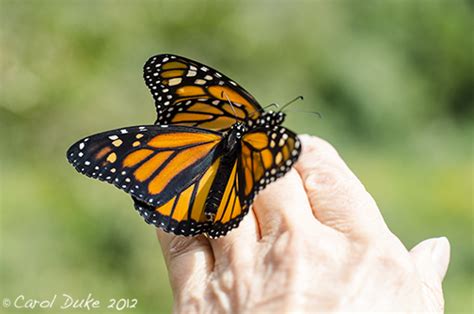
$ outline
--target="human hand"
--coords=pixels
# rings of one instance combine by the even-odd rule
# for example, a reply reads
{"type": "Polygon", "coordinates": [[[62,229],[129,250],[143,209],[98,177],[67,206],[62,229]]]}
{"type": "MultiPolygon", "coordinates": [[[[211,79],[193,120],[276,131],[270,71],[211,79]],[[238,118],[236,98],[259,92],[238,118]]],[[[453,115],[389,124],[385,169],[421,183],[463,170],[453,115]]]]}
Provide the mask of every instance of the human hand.
{"type": "Polygon", "coordinates": [[[220,239],[209,239],[201,235],[194,238],[179,237],[157,230],[158,235],[167,265],[174,298],[174,311],[178,313],[267,312],[302,311],[307,312],[350,311],[364,311],[443,312],[444,304],[441,283],[448,268],[450,247],[446,237],[422,241],[409,252],[387,227],[375,202],[330,144],[318,138],[300,135],[303,151],[294,169],[261,192],[255,200],[253,208],[238,228],[220,239]]]}

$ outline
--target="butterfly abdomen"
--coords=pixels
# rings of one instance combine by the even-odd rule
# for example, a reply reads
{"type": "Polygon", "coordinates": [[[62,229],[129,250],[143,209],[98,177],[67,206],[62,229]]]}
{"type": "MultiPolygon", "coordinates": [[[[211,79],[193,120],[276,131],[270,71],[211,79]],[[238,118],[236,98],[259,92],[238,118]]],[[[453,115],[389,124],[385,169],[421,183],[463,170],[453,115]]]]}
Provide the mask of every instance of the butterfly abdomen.
{"type": "Polygon", "coordinates": [[[206,201],[205,212],[206,217],[210,220],[213,220],[215,215],[216,214],[225,192],[225,189],[231,175],[235,162],[237,158],[237,153],[232,156],[230,155],[222,157],[222,160],[218,170],[218,175],[215,179],[213,183],[208,197],[206,201]]]}
{"type": "Polygon", "coordinates": [[[209,195],[206,201],[205,212],[207,219],[211,221],[214,220],[216,214],[222,202],[225,191],[235,165],[241,149],[241,143],[240,141],[247,127],[240,123],[236,123],[227,134],[224,143],[225,143],[221,161],[218,171],[218,175],[213,182],[209,195]]]}

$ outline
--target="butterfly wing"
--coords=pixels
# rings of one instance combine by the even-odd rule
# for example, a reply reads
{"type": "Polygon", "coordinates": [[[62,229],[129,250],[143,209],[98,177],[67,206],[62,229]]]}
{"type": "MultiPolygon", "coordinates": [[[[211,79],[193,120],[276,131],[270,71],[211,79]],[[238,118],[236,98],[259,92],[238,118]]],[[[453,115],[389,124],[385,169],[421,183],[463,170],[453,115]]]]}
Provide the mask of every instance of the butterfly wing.
{"type": "Polygon", "coordinates": [[[205,203],[210,191],[213,182],[217,175],[221,159],[217,158],[213,163],[197,180],[182,192],[178,194],[162,206],[155,207],[135,198],[134,203],[136,209],[148,224],[152,224],[161,229],[167,232],[171,232],[177,235],[193,236],[208,231],[210,224],[205,215],[205,203]]]}
{"type": "Polygon", "coordinates": [[[242,197],[245,203],[251,203],[256,194],[264,188],[265,186],[279,178],[289,171],[298,158],[301,151],[301,144],[295,133],[281,126],[275,126],[269,129],[263,128],[258,128],[244,135],[242,142],[242,152],[239,161],[239,174],[242,178],[241,182],[242,197]]]}
{"type": "Polygon", "coordinates": [[[224,236],[231,230],[237,227],[248,212],[256,194],[268,184],[287,173],[300,154],[301,146],[300,141],[294,133],[281,126],[277,126],[270,129],[256,129],[243,136],[241,150],[233,161],[222,166],[222,157],[217,158],[207,172],[185,191],[162,206],[157,207],[151,206],[139,200],[135,200],[135,207],[145,219],[149,223],[153,224],[166,231],[181,235],[194,235],[206,232],[212,238],[224,236]],[[208,221],[205,215],[209,200],[215,198],[216,192],[213,188],[220,189],[220,191],[213,221],[208,221]],[[229,174],[225,175],[223,184],[216,184],[216,179],[222,179],[222,173],[229,169],[229,174]]]}
{"type": "Polygon", "coordinates": [[[215,212],[214,218],[207,232],[211,238],[215,238],[226,235],[231,230],[237,227],[248,212],[251,202],[247,202],[243,194],[242,186],[246,183],[242,182],[242,178],[239,174],[239,162],[237,158],[230,166],[231,171],[223,187],[222,196],[215,212]]]}
{"type": "Polygon", "coordinates": [[[160,206],[167,203],[194,183],[206,173],[219,156],[222,137],[219,133],[202,129],[179,126],[170,126],[148,125],[150,126],[129,127],[100,133],[81,140],[70,147],[67,153],[68,160],[79,172],[91,177],[111,183],[130,194],[135,198],[154,206],[160,206]]]}
{"type": "Polygon", "coordinates": [[[179,56],[167,54],[162,54],[150,58],[144,66],[144,79],[155,100],[158,118],[155,124],[169,124],[193,126],[220,131],[227,131],[238,121],[245,122],[250,125],[260,117],[262,109],[254,97],[238,84],[223,74],[209,67],[195,61],[179,56]],[[229,104],[228,99],[232,102],[233,107],[229,104]]]}
{"type": "Polygon", "coordinates": [[[231,172],[226,182],[224,190],[213,221],[207,232],[210,237],[218,237],[226,235],[229,231],[238,226],[243,218],[248,212],[251,205],[256,194],[271,182],[282,176],[289,171],[298,158],[301,150],[301,145],[297,135],[285,128],[280,126],[276,126],[269,129],[265,128],[258,128],[249,132],[243,136],[241,144],[241,150],[235,161],[231,167],[231,172]]]}
{"type": "Polygon", "coordinates": [[[141,214],[145,221],[158,227],[165,231],[173,233],[177,235],[195,235],[206,232],[211,237],[219,237],[224,235],[232,229],[238,226],[240,222],[247,213],[249,207],[244,205],[241,201],[239,178],[237,174],[237,160],[235,159],[231,166],[227,164],[223,165],[222,158],[218,158],[202,177],[183,192],[163,206],[154,207],[142,201],[134,199],[135,207],[141,214]],[[213,220],[209,220],[206,216],[207,210],[210,207],[209,200],[217,200],[217,210],[213,220]],[[225,182],[222,184],[222,178],[225,182]],[[221,191],[213,190],[215,188],[221,191]]]}

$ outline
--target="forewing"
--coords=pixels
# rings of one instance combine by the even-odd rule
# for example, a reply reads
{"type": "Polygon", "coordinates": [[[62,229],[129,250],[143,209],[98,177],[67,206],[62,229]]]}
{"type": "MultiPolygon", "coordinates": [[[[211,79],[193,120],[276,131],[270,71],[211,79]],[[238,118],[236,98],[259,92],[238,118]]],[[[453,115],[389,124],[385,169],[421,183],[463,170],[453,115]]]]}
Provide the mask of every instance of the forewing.
{"type": "Polygon", "coordinates": [[[78,171],[90,177],[109,182],[140,200],[152,206],[161,206],[186,189],[202,176],[211,166],[218,157],[222,137],[219,133],[202,129],[179,126],[169,126],[149,125],[118,129],[101,133],[82,139],[70,147],[67,153],[68,160],[78,171]]]}
{"type": "Polygon", "coordinates": [[[262,109],[254,97],[238,84],[220,72],[198,62],[179,56],[167,54],[162,54],[150,58],[144,66],[144,79],[154,98],[158,116],[156,124],[174,124],[200,127],[220,131],[227,131],[237,120],[251,125],[260,117],[262,109]],[[232,102],[232,108],[228,100],[232,102]]]}

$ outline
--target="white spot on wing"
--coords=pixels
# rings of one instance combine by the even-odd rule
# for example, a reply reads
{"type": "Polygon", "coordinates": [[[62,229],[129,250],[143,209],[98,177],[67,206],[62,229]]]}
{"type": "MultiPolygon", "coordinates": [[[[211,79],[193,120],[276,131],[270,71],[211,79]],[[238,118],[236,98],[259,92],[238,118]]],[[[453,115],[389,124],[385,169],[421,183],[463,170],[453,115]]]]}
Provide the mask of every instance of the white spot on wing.
{"type": "Polygon", "coordinates": [[[169,80],[168,84],[169,86],[173,86],[178,84],[181,83],[182,79],[183,78],[173,78],[169,80]]]}
{"type": "Polygon", "coordinates": [[[198,85],[203,85],[207,82],[205,80],[201,79],[196,79],[194,83],[198,85]]]}

